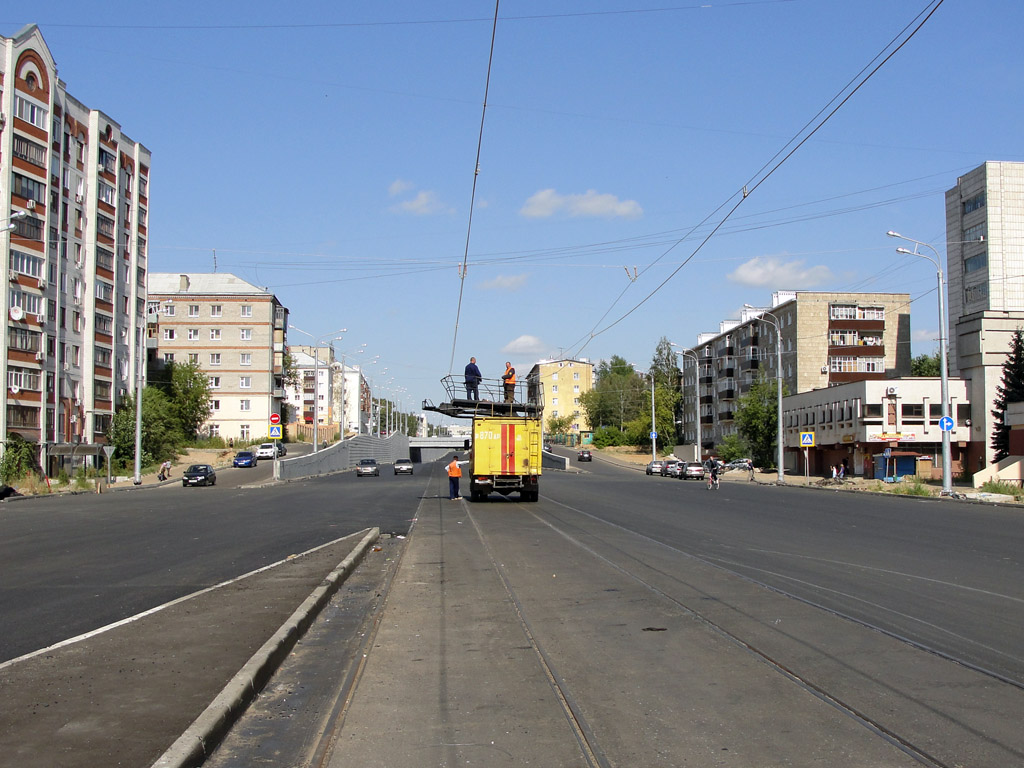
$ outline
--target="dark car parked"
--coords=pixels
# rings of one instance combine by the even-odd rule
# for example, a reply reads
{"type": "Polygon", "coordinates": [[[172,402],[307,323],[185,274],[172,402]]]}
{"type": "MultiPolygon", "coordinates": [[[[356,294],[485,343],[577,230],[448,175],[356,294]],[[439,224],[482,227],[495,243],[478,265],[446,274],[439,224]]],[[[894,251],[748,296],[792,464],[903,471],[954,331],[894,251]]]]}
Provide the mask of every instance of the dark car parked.
{"type": "Polygon", "coordinates": [[[256,467],[258,463],[258,459],[254,453],[250,451],[239,451],[233,459],[233,467],[256,467]]]}
{"type": "Polygon", "coordinates": [[[195,464],[190,466],[183,472],[182,479],[183,487],[205,485],[215,485],[216,481],[216,473],[212,466],[205,464],[195,464]]]}
{"type": "Polygon", "coordinates": [[[590,450],[583,449],[579,451],[577,457],[577,461],[592,461],[592,454],[590,450]]]}

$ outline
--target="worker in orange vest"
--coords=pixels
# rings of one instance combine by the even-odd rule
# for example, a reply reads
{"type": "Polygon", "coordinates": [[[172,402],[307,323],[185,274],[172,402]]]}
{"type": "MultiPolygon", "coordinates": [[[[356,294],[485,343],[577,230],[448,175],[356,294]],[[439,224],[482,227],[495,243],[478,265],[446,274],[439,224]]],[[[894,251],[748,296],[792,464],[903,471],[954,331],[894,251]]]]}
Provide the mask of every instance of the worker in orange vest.
{"type": "Polygon", "coordinates": [[[449,500],[455,500],[461,498],[459,490],[460,480],[462,474],[461,465],[469,463],[468,460],[459,461],[459,455],[455,454],[452,460],[447,466],[446,470],[449,478],[449,500]]]}
{"type": "Polygon", "coordinates": [[[510,362],[506,362],[506,371],[502,378],[504,385],[504,399],[506,403],[511,403],[515,402],[515,393],[516,373],[514,368],[510,362]]]}

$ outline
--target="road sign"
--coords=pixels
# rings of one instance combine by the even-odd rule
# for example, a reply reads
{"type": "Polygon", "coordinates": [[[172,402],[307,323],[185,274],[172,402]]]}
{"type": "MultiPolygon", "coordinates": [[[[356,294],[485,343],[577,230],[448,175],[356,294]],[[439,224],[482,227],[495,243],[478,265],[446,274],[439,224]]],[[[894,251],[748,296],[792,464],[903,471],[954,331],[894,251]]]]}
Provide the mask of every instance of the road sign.
{"type": "Polygon", "coordinates": [[[281,418],[279,414],[273,412],[270,416],[270,423],[275,425],[280,423],[281,418]]]}
{"type": "Polygon", "coordinates": [[[656,431],[652,431],[650,434],[650,439],[654,440],[657,439],[658,435],[656,431]]]}
{"type": "Polygon", "coordinates": [[[885,448],[883,452],[883,456],[886,460],[887,459],[891,458],[891,448],[885,448]]]}
{"type": "Polygon", "coordinates": [[[282,439],[282,426],[279,424],[271,424],[269,427],[269,431],[268,435],[270,439],[282,439]]]}
{"type": "Polygon", "coordinates": [[[939,427],[941,431],[946,432],[952,431],[954,427],[954,420],[950,417],[946,416],[939,420],[939,427]]]}
{"type": "Polygon", "coordinates": [[[815,447],[815,432],[800,432],[800,447],[815,447]]]}

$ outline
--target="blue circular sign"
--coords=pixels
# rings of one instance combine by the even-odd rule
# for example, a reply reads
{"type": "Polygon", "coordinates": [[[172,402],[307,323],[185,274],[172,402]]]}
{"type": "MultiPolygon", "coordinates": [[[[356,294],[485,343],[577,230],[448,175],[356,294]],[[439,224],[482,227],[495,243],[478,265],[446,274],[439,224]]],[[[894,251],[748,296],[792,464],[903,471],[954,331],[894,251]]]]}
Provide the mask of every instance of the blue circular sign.
{"type": "Polygon", "coordinates": [[[652,431],[650,434],[650,439],[654,440],[657,439],[658,435],[656,431],[652,431]]]}
{"type": "Polygon", "coordinates": [[[954,422],[952,418],[947,416],[940,419],[939,424],[940,430],[946,432],[952,431],[954,427],[954,422]]]}

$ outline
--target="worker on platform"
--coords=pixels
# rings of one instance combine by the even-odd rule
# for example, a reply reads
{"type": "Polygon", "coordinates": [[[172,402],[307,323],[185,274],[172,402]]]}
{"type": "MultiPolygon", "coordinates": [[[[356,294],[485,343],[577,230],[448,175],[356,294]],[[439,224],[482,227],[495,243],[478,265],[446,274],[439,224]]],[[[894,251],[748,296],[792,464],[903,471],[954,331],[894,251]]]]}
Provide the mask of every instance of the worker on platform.
{"type": "Polygon", "coordinates": [[[502,377],[504,388],[504,402],[511,403],[515,402],[515,393],[516,373],[514,368],[510,362],[506,362],[506,371],[502,377]]]}
{"type": "Polygon", "coordinates": [[[476,363],[475,357],[471,357],[469,362],[465,368],[465,384],[467,399],[472,400],[479,401],[479,395],[478,388],[479,384],[482,379],[482,374],[476,363]]]}

